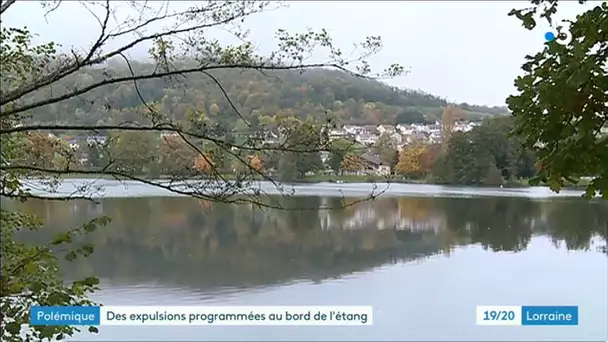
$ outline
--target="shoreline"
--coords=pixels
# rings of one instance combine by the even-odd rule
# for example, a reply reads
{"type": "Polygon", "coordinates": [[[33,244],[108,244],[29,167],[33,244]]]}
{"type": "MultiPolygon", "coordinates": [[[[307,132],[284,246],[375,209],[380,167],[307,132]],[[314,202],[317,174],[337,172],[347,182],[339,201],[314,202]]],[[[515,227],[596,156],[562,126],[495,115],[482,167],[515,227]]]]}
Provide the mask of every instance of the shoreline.
{"type": "MultiPolygon", "coordinates": [[[[451,186],[458,186],[476,188],[499,188],[510,189],[539,187],[548,188],[548,185],[542,184],[535,186],[528,184],[528,179],[524,179],[505,182],[501,185],[462,184],[454,184],[442,182],[434,182],[422,179],[397,179],[388,177],[374,176],[350,176],[318,175],[296,180],[288,181],[281,181],[277,179],[277,181],[286,184],[302,185],[327,183],[338,184],[361,184],[384,183],[401,184],[424,185],[451,186]]],[[[102,174],[98,175],[86,174],[73,174],[69,175],[62,175],[60,178],[64,180],[83,179],[93,179],[116,180],[116,178],[112,176],[102,174]]],[[[587,184],[563,186],[562,190],[566,190],[585,191],[587,184]]],[[[171,178],[170,176],[161,176],[157,178],[152,178],[144,176],[138,176],[143,179],[148,180],[167,180],[171,178]]],[[[117,177],[121,180],[137,181],[129,178],[117,177]]],[[[234,179],[229,175],[224,175],[228,181],[234,179]]],[[[34,180],[37,178],[30,178],[29,179],[34,180]]]]}

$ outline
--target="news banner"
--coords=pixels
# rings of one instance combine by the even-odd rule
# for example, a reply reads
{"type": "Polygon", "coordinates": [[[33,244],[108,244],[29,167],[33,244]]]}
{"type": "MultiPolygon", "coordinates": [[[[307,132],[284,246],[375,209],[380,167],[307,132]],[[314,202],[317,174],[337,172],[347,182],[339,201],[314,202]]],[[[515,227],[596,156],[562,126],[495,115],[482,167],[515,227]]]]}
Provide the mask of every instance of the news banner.
{"type": "MultiPolygon", "coordinates": [[[[323,306],[208,306],[201,307],[189,306],[173,306],[165,307],[143,306],[33,306],[30,310],[30,324],[39,326],[44,325],[52,326],[67,325],[104,326],[108,325],[145,326],[159,325],[166,326],[201,325],[280,325],[321,326],[325,325],[366,326],[373,325],[374,309],[370,306],[341,306],[337,307],[323,306]]],[[[493,326],[578,326],[578,306],[477,306],[476,315],[476,325],[493,326]]]]}

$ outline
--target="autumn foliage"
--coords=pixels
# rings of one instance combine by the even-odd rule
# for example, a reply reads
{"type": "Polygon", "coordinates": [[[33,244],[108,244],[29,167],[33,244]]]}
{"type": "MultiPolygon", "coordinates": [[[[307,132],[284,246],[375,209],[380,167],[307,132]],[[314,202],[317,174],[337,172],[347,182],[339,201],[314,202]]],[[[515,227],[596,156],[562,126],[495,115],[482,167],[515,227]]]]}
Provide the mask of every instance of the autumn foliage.
{"type": "Polygon", "coordinates": [[[59,164],[65,166],[65,157],[61,157],[62,153],[63,152],[67,151],[65,144],[42,133],[36,132],[28,134],[28,138],[25,143],[23,156],[26,156],[24,162],[29,165],[45,168],[59,167],[59,164]]]}
{"type": "Polygon", "coordinates": [[[256,155],[257,156],[251,156],[249,159],[249,164],[251,168],[257,171],[261,171],[263,168],[262,162],[260,157],[256,155]]]}
{"type": "Polygon", "coordinates": [[[417,143],[405,147],[399,154],[399,160],[396,166],[397,173],[409,177],[418,177],[430,171],[434,160],[428,147],[422,144],[417,143]]]}
{"type": "Polygon", "coordinates": [[[199,154],[195,159],[194,168],[200,172],[205,173],[210,173],[213,169],[213,161],[212,156],[210,153],[206,153],[202,155],[199,154]]]}
{"type": "Polygon", "coordinates": [[[363,162],[359,156],[352,154],[347,154],[342,160],[340,167],[341,170],[349,172],[355,172],[361,170],[363,162]]]}
{"type": "Polygon", "coordinates": [[[463,110],[459,108],[454,106],[449,105],[444,108],[442,119],[442,141],[445,149],[447,146],[447,144],[452,135],[456,121],[461,120],[466,118],[466,114],[463,110]]]}
{"type": "Polygon", "coordinates": [[[192,164],[192,160],[196,158],[197,152],[192,148],[180,137],[165,137],[161,139],[160,148],[160,152],[162,157],[161,162],[161,172],[168,174],[171,173],[179,173],[191,169],[192,164]]]}
{"type": "Polygon", "coordinates": [[[432,170],[441,152],[440,146],[436,145],[430,145],[426,146],[423,152],[420,156],[419,162],[420,166],[421,172],[428,173],[432,170]]]}

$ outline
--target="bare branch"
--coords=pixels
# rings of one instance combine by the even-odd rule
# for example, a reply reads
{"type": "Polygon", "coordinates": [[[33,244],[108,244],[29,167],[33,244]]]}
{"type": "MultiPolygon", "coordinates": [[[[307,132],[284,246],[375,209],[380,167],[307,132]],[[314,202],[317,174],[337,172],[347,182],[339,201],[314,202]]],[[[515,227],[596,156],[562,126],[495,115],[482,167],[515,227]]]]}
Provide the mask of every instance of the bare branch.
{"type": "Polygon", "coordinates": [[[10,165],[2,168],[6,171],[35,171],[48,174],[61,175],[75,174],[90,175],[104,175],[113,176],[125,180],[131,180],[165,190],[180,195],[187,196],[199,199],[231,204],[242,204],[247,203],[271,209],[306,211],[323,210],[334,210],[352,206],[362,202],[372,200],[379,197],[388,189],[388,185],[380,191],[376,192],[377,187],[375,185],[372,192],[364,198],[347,202],[343,199],[344,204],[341,208],[321,206],[323,207],[306,207],[288,208],[278,203],[273,204],[257,200],[243,192],[239,194],[233,194],[223,197],[219,197],[215,194],[202,191],[209,189],[205,187],[201,190],[186,191],[182,189],[184,184],[177,184],[148,179],[123,172],[106,170],[62,170],[23,165],[10,165]]]}
{"type": "Polygon", "coordinates": [[[159,132],[163,131],[181,133],[196,138],[202,139],[213,142],[220,146],[222,145],[239,149],[254,151],[278,151],[299,153],[318,152],[328,151],[328,147],[324,146],[317,148],[306,148],[300,149],[284,144],[277,146],[265,146],[259,147],[242,144],[235,144],[216,138],[210,136],[189,131],[179,127],[172,123],[159,123],[153,126],[127,125],[62,125],[58,124],[52,125],[26,125],[4,129],[0,129],[0,135],[22,132],[45,131],[126,131],[159,132]]]}
{"type": "Polygon", "coordinates": [[[231,107],[244,122],[251,128],[251,124],[244,117],[236,107],[235,105],[226,91],[217,78],[205,71],[202,72],[214,81],[213,82],[218,86],[218,87],[231,107]]]}
{"type": "Polygon", "coordinates": [[[17,0],[6,0],[0,2],[0,15],[2,14],[12,6],[16,1],[17,0]]]}
{"type": "MultiPolygon", "coordinates": [[[[0,98],[0,105],[4,105],[60,80],[70,75],[84,67],[100,64],[144,42],[189,32],[201,30],[229,23],[257,12],[262,11],[254,9],[249,12],[243,11],[218,21],[188,27],[181,29],[175,29],[140,37],[108,53],[91,60],[91,57],[97,53],[107,40],[112,37],[105,35],[105,33],[110,11],[108,0],[106,10],[107,14],[102,25],[102,34],[90,50],[86,58],[81,61],[76,59],[67,65],[49,74],[42,78],[6,93],[0,98]]],[[[206,11],[197,9],[178,13],[177,17],[195,16],[206,11]]],[[[23,110],[11,110],[13,114],[21,112],[23,110]]],[[[116,34],[113,37],[119,36],[123,34],[116,34]]],[[[45,105],[50,103],[48,103],[39,105],[45,105]]]]}
{"type": "Polygon", "coordinates": [[[58,196],[60,197],[54,196],[43,196],[31,194],[7,194],[3,193],[2,196],[5,197],[20,200],[38,199],[41,200],[65,201],[76,200],[86,200],[90,201],[94,203],[99,203],[96,201],[92,198],[88,196],[58,196]]]}

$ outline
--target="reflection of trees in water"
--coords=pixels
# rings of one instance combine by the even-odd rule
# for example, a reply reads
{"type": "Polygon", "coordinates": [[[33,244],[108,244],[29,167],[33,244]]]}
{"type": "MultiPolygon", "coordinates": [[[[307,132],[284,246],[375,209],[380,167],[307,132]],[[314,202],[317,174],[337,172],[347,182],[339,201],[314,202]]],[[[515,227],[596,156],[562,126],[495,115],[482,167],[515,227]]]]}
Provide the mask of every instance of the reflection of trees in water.
{"type": "Polygon", "coordinates": [[[479,243],[485,248],[489,248],[495,251],[520,251],[526,248],[532,234],[533,223],[538,216],[540,203],[522,199],[490,197],[477,199],[473,201],[469,199],[437,199],[437,202],[443,202],[447,227],[459,236],[469,237],[471,243],[479,243]]]}
{"type": "Polygon", "coordinates": [[[593,237],[597,235],[601,237],[604,242],[608,241],[608,206],[606,203],[597,201],[592,203],[578,202],[567,203],[566,201],[556,201],[548,203],[546,207],[547,225],[548,233],[552,238],[555,245],[565,244],[568,249],[589,249],[593,237]]]}
{"type": "MultiPolygon", "coordinates": [[[[441,252],[447,253],[456,245],[479,243],[486,248],[497,251],[520,251],[526,248],[533,234],[548,234],[558,245],[562,240],[569,249],[587,249],[593,236],[600,235],[605,243],[608,206],[603,202],[587,202],[577,199],[556,200],[539,202],[518,198],[485,198],[465,199],[443,198],[385,198],[338,210],[277,211],[268,209],[262,210],[253,206],[210,204],[187,198],[104,199],[99,206],[85,201],[68,203],[33,201],[26,203],[27,209],[43,217],[48,228],[27,238],[43,241],[50,238],[49,234],[75,225],[103,213],[114,218],[111,225],[97,232],[91,237],[97,246],[94,256],[70,270],[79,276],[93,272],[99,276],[113,278],[164,280],[204,287],[226,285],[251,285],[305,278],[320,279],[339,276],[393,262],[413,260],[441,252]]],[[[341,198],[299,197],[286,199],[288,207],[341,206],[341,198]]]]}

